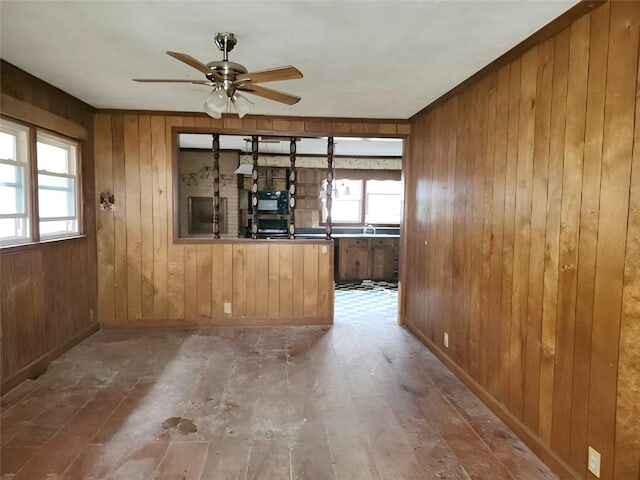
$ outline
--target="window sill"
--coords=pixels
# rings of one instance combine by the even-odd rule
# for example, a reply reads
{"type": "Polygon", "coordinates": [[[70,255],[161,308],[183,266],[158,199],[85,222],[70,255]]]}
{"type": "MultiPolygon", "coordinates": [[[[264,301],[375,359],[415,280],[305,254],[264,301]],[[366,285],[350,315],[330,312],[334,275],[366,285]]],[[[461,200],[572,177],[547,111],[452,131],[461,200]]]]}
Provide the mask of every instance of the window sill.
{"type": "Polygon", "coordinates": [[[87,235],[80,234],[72,236],[47,239],[36,242],[20,243],[22,244],[0,246],[0,254],[5,255],[3,254],[19,253],[24,251],[33,250],[43,246],[57,244],[61,242],[78,242],[88,239],[87,235]]]}

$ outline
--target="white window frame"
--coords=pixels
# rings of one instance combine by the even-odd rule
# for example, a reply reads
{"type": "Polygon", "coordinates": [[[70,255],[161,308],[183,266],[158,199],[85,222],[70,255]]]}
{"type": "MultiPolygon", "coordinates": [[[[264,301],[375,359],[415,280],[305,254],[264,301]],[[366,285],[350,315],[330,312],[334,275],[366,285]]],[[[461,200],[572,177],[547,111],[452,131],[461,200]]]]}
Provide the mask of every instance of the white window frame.
{"type": "MultiPolygon", "coordinates": [[[[57,221],[63,221],[74,222],[74,229],[70,231],[55,232],[50,234],[44,234],[40,233],[40,240],[47,240],[77,236],[80,232],[80,196],[79,155],[78,157],[79,143],[41,130],[37,130],[37,143],[41,143],[65,149],[67,150],[69,165],[68,169],[70,173],[64,174],[40,169],[36,157],[37,176],[42,175],[68,179],[72,181],[74,186],[73,199],[73,204],[74,216],[48,217],[44,218],[41,216],[38,217],[39,227],[43,223],[57,221]]],[[[50,187],[44,187],[37,184],[38,193],[42,190],[69,190],[50,187]]]]}
{"type": "MultiPolygon", "coordinates": [[[[334,178],[333,182],[334,190],[332,193],[332,224],[337,225],[358,225],[362,224],[364,220],[363,215],[363,207],[365,187],[365,180],[357,178],[334,178]],[[338,189],[338,184],[342,181],[360,182],[360,195],[359,199],[346,200],[349,202],[358,202],[358,218],[354,220],[339,220],[341,221],[334,220],[335,216],[335,210],[341,201],[339,196],[335,196],[338,189]]],[[[322,199],[322,224],[326,224],[328,212],[326,206],[326,193],[322,199]]],[[[326,188],[326,183],[323,183],[323,188],[326,188]]],[[[344,198],[341,202],[345,202],[344,198]]]]}
{"type": "MultiPolygon", "coordinates": [[[[340,227],[364,226],[370,224],[375,226],[388,227],[399,227],[402,221],[402,212],[401,210],[399,222],[382,222],[378,221],[374,222],[367,220],[369,209],[369,194],[367,186],[370,181],[391,181],[398,182],[402,188],[401,180],[390,178],[379,179],[377,178],[367,178],[365,173],[360,179],[357,175],[352,173],[343,177],[336,177],[333,181],[335,185],[344,180],[357,181],[361,181],[361,187],[360,191],[361,195],[359,201],[359,215],[358,220],[346,221],[336,221],[334,213],[338,202],[334,196],[332,203],[332,225],[340,227]]],[[[321,217],[321,224],[325,226],[327,218],[326,198],[322,196],[321,217]]],[[[374,193],[373,195],[383,195],[396,196],[396,194],[387,193],[374,193]]],[[[402,203],[402,193],[400,193],[400,200],[402,203]]]]}
{"type": "Polygon", "coordinates": [[[380,196],[399,197],[401,203],[402,201],[402,187],[401,180],[388,179],[384,180],[371,179],[367,179],[365,182],[364,206],[365,210],[364,222],[368,224],[377,225],[399,225],[401,221],[402,211],[400,211],[399,218],[398,222],[392,222],[378,221],[374,222],[366,217],[370,216],[369,215],[369,197],[374,195],[376,196],[380,196]],[[371,193],[369,189],[369,182],[373,182],[375,181],[388,181],[397,182],[400,187],[400,193],[371,193]]]}
{"type": "MultiPolygon", "coordinates": [[[[32,220],[31,183],[31,165],[30,150],[29,146],[30,142],[30,127],[17,123],[11,121],[4,118],[0,118],[0,131],[13,136],[16,138],[16,146],[15,159],[8,159],[0,158],[0,164],[22,168],[23,175],[22,190],[22,197],[21,201],[24,206],[24,213],[6,214],[7,213],[0,214],[0,219],[22,219],[25,223],[25,229],[26,235],[10,237],[0,238],[0,246],[13,246],[31,242],[33,238],[32,220]]],[[[0,185],[14,187],[18,187],[18,184],[0,182],[0,185]]]]}
{"type": "MultiPolygon", "coordinates": [[[[24,183],[22,191],[25,213],[0,213],[0,219],[14,218],[24,223],[25,236],[0,238],[0,249],[18,248],[38,243],[83,237],[83,181],[81,169],[82,162],[81,155],[82,142],[78,140],[43,129],[31,124],[0,115],[0,131],[8,134],[17,137],[15,159],[0,158],[0,165],[19,166],[22,170],[24,183]],[[38,175],[44,175],[71,179],[74,191],[73,198],[74,216],[40,218],[38,201],[39,185],[38,175]],[[66,149],[69,161],[67,173],[50,172],[45,170],[38,170],[37,145],[41,142],[66,149]],[[41,222],[64,221],[73,222],[69,230],[43,235],[40,229],[41,222]]],[[[17,182],[3,182],[3,184],[12,187],[18,186],[17,182]]],[[[65,192],[70,190],[64,187],[65,192]]]]}

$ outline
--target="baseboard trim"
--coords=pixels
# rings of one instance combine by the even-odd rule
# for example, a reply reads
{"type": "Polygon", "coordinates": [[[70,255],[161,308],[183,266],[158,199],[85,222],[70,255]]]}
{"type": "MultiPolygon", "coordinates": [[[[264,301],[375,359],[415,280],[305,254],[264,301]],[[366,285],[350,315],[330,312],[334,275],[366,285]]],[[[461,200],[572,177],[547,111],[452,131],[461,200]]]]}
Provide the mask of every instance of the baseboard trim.
{"type": "Polygon", "coordinates": [[[333,317],[303,317],[281,318],[276,319],[268,318],[228,318],[214,319],[208,318],[184,320],[157,319],[121,322],[104,322],[100,324],[101,328],[121,328],[126,329],[133,328],[137,329],[152,328],[187,328],[210,327],[266,327],[289,326],[329,326],[333,324],[333,317]]]}
{"type": "Polygon", "coordinates": [[[410,322],[406,322],[405,326],[451,371],[517,435],[531,450],[535,454],[557,474],[564,480],[582,480],[578,473],[543,442],[537,435],[510,412],[475,380],[449,357],[433,342],[421,332],[410,322]]]}
{"type": "Polygon", "coordinates": [[[50,351],[30,363],[5,379],[3,379],[0,388],[0,394],[3,395],[17,386],[24,381],[32,377],[45,370],[50,363],[72,347],[99,330],[99,323],[94,323],[70,338],[50,351]]]}

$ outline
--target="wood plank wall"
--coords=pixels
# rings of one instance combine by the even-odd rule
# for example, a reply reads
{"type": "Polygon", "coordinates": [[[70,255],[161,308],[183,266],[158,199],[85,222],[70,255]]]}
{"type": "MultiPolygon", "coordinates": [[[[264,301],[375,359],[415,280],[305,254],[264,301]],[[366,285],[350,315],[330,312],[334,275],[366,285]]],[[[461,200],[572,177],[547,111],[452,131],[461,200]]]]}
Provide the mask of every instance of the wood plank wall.
{"type": "Polygon", "coordinates": [[[409,161],[406,172],[406,231],[408,264],[406,274],[406,320],[411,328],[516,429],[548,462],[568,478],[596,478],[587,472],[587,445],[602,453],[601,479],[640,479],[640,256],[640,111],[638,75],[640,1],[608,2],[572,23],[570,27],[463,89],[458,94],[413,119],[409,161]],[[443,346],[443,332],[449,333],[449,348],[443,346]]]}
{"type": "Polygon", "coordinates": [[[206,244],[173,243],[172,127],[198,128],[223,133],[263,133],[289,135],[345,134],[406,135],[410,132],[408,122],[256,117],[213,119],[201,114],[167,114],[159,112],[102,111],[95,116],[96,191],[108,190],[115,193],[115,208],[111,211],[99,211],[97,217],[99,285],[99,317],[102,325],[147,326],[201,324],[213,325],[323,323],[331,323],[333,318],[333,242],[240,242],[232,240],[206,244]],[[231,303],[231,314],[224,314],[224,303],[231,303]]]}
{"type": "MultiPolygon", "coordinates": [[[[40,373],[51,360],[97,328],[97,318],[93,317],[97,309],[97,280],[94,197],[94,171],[92,134],[93,108],[6,62],[2,61],[0,68],[0,88],[4,98],[9,97],[70,121],[86,129],[90,136],[82,142],[83,227],[87,237],[0,251],[0,317],[2,321],[2,392],[6,391],[30,376],[40,373]]],[[[1,111],[7,116],[13,112],[1,111]]],[[[37,125],[37,117],[31,122],[37,125]]]]}

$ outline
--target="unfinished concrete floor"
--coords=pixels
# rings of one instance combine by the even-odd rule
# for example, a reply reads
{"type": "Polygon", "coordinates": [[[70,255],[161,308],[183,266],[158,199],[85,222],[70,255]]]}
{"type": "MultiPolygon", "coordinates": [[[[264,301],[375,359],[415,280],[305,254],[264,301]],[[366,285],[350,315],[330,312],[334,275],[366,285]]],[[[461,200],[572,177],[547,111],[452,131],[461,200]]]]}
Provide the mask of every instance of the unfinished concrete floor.
{"type": "Polygon", "coordinates": [[[406,331],[395,324],[392,312],[344,316],[339,311],[333,328],[311,327],[261,328],[205,328],[194,330],[102,330],[62,356],[37,380],[24,383],[2,398],[2,478],[30,479],[288,479],[491,479],[538,480],[556,477],[424,347],[406,331]]]}

